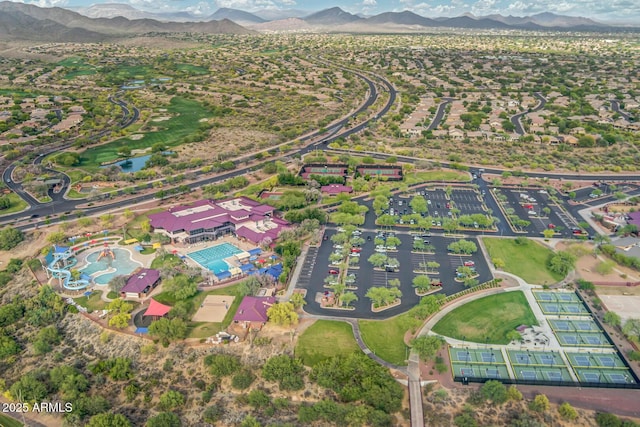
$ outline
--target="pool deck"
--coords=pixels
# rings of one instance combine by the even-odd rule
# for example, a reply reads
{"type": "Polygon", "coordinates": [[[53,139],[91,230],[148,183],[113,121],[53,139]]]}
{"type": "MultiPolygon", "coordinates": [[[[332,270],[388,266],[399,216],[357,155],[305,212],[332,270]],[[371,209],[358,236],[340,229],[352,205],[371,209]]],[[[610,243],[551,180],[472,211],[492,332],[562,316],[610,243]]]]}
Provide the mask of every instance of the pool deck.
{"type": "MultiPolygon", "coordinates": [[[[244,251],[248,251],[257,247],[256,245],[248,242],[238,240],[238,239],[232,236],[225,236],[213,241],[208,241],[190,245],[170,244],[163,246],[170,253],[176,250],[176,254],[180,256],[185,256],[190,253],[220,245],[224,243],[229,243],[244,251]]],[[[187,256],[184,260],[186,264],[192,267],[203,268],[202,266],[187,256]]],[[[264,252],[259,257],[269,257],[272,252],[264,252]]],[[[232,260],[234,256],[223,259],[226,261],[232,260]]],[[[235,263],[231,263],[232,267],[235,263]]]]}

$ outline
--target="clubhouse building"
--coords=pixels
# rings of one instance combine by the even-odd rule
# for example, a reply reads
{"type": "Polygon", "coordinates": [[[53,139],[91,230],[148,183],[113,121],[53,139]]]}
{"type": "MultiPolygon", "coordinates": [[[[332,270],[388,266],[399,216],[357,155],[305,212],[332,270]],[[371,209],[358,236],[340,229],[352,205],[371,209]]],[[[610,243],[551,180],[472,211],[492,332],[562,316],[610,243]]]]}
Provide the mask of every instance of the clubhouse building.
{"type": "Polygon", "coordinates": [[[201,200],[188,205],[179,205],[162,212],[149,215],[150,223],[154,232],[163,234],[169,237],[173,243],[192,244],[197,242],[214,240],[225,235],[233,235],[257,245],[268,240],[274,241],[282,230],[288,227],[289,223],[283,219],[275,217],[273,207],[244,197],[239,197],[219,201],[201,200]]]}

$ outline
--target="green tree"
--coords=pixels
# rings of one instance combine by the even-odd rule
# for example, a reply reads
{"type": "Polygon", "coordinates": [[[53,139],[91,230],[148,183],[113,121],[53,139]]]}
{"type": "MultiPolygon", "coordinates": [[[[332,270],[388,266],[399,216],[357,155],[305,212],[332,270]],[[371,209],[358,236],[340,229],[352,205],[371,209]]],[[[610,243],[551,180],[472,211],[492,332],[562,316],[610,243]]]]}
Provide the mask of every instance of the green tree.
{"type": "Polygon", "coordinates": [[[431,288],[431,280],[428,276],[424,275],[420,275],[415,277],[412,281],[412,285],[419,291],[417,292],[423,293],[427,291],[431,288]]]}
{"type": "Polygon", "coordinates": [[[515,385],[511,385],[507,390],[508,399],[510,400],[519,401],[523,399],[523,395],[522,394],[517,388],[515,385]]]}
{"type": "Polygon", "coordinates": [[[267,360],[263,367],[262,375],[265,380],[279,382],[280,390],[301,390],[304,386],[304,367],[302,363],[299,359],[291,357],[287,355],[278,355],[267,360]]]}
{"type": "Polygon", "coordinates": [[[168,390],[160,396],[159,401],[159,406],[162,410],[169,411],[174,410],[184,405],[185,401],[185,398],[183,394],[177,391],[173,390],[168,390]]]}
{"type": "Polygon", "coordinates": [[[299,309],[306,305],[306,301],[304,300],[304,296],[300,293],[293,293],[290,299],[290,301],[293,305],[295,309],[299,309]]]}
{"type": "Polygon", "coordinates": [[[558,407],[558,411],[561,416],[565,419],[570,420],[572,421],[577,419],[578,417],[578,413],[569,403],[565,402],[558,407]]]}
{"type": "Polygon", "coordinates": [[[529,407],[532,411],[539,412],[545,412],[549,409],[550,405],[549,399],[543,394],[539,394],[535,396],[533,401],[529,403],[529,407]]]}
{"type": "Polygon", "coordinates": [[[256,409],[265,408],[271,404],[271,400],[269,396],[265,391],[258,389],[253,389],[247,396],[247,401],[250,405],[256,409]]]}
{"type": "Polygon", "coordinates": [[[89,421],[86,427],[131,427],[131,424],[127,418],[123,415],[119,414],[107,413],[105,412],[92,416],[89,421]]]}
{"type": "Polygon", "coordinates": [[[149,334],[162,340],[166,343],[185,338],[187,334],[187,326],[183,319],[177,318],[170,319],[163,317],[151,323],[148,330],[149,334]]]}
{"type": "Polygon", "coordinates": [[[180,419],[176,414],[169,412],[163,412],[159,414],[148,419],[144,427],[181,427],[182,423],[180,419]]]}
{"type": "Polygon", "coordinates": [[[445,342],[441,337],[437,336],[430,336],[420,336],[411,340],[410,344],[412,348],[417,351],[421,359],[427,361],[434,358],[437,352],[441,349],[445,342]]]}
{"type": "Polygon", "coordinates": [[[499,381],[494,380],[490,380],[485,382],[481,389],[481,392],[486,399],[491,401],[495,404],[500,404],[505,403],[508,399],[507,388],[499,381]]]}
{"type": "Polygon", "coordinates": [[[202,417],[204,421],[210,424],[214,424],[219,421],[220,421],[224,414],[224,406],[217,404],[209,406],[204,410],[202,417]]]}
{"type": "Polygon", "coordinates": [[[204,361],[205,365],[209,367],[211,374],[217,377],[223,377],[228,376],[238,371],[241,367],[240,361],[237,356],[222,354],[216,354],[205,357],[204,361]]]}
{"type": "Polygon", "coordinates": [[[348,291],[343,293],[340,297],[340,303],[344,306],[349,308],[350,304],[358,300],[358,299],[357,295],[353,292],[352,291],[348,291]]]}
{"type": "Polygon", "coordinates": [[[372,264],[374,267],[379,268],[386,264],[387,262],[387,257],[385,254],[379,253],[374,253],[368,258],[368,262],[372,264]]]}
{"type": "Polygon", "coordinates": [[[550,229],[547,228],[542,232],[545,239],[549,239],[553,237],[555,234],[554,230],[550,229]]]}
{"type": "Polygon", "coordinates": [[[232,387],[236,389],[243,390],[249,388],[254,381],[255,377],[250,370],[244,369],[233,376],[232,381],[232,387]]]}
{"type": "Polygon", "coordinates": [[[286,327],[298,324],[298,315],[295,311],[294,305],[290,302],[282,302],[272,305],[267,311],[268,319],[276,324],[281,325],[286,327]]]}
{"type": "Polygon", "coordinates": [[[621,317],[616,313],[611,311],[607,311],[603,317],[603,321],[608,324],[615,327],[620,327],[621,325],[621,317]]]}
{"type": "Polygon", "coordinates": [[[627,320],[624,324],[622,331],[624,335],[633,340],[637,342],[640,338],[640,319],[632,319],[627,320]]]}
{"type": "Polygon", "coordinates": [[[428,205],[426,199],[422,196],[414,196],[410,202],[410,206],[413,211],[419,214],[426,213],[428,209],[428,205]]]}
{"type": "Polygon", "coordinates": [[[550,257],[548,264],[548,268],[553,272],[566,276],[570,270],[572,270],[575,266],[576,261],[576,257],[572,254],[566,251],[558,251],[550,257]]]}

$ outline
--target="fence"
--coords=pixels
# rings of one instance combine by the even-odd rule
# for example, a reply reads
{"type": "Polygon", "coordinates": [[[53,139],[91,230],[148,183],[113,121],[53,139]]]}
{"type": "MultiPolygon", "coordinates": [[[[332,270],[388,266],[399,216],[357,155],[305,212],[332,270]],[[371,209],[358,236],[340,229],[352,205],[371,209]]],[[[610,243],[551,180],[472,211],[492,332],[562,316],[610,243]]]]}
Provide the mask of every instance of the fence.
{"type": "MultiPolygon", "coordinates": [[[[506,378],[500,378],[499,381],[504,384],[523,385],[549,386],[570,387],[608,388],[613,389],[640,389],[640,384],[636,383],[614,383],[592,382],[557,381],[553,380],[530,380],[506,378]]],[[[486,378],[470,377],[454,376],[454,381],[464,384],[473,383],[484,383],[490,380],[497,380],[494,378],[486,378]]]]}
{"type": "Polygon", "coordinates": [[[487,289],[500,287],[501,279],[492,279],[492,280],[476,286],[469,288],[465,290],[448,296],[442,301],[442,305],[449,302],[468,294],[487,289]]]}

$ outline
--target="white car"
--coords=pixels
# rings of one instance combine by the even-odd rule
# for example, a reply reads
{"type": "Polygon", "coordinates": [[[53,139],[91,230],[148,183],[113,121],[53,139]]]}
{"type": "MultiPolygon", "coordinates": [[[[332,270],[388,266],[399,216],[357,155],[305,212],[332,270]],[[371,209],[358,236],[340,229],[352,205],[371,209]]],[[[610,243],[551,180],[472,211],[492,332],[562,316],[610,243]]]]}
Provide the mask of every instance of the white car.
{"type": "Polygon", "coordinates": [[[375,252],[382,253],[386,253],[386,249],[384,248],[377,248],[376,247],[375,252]]]}
{"type": "Polygon", "coordinates": [[[358,230],[356,230],[351,233],[351,234],[355,236],[358,236],[362,234],[362,232],[358,230]]]}
{"type": "Polygon", "coordinates": [[[355,253],[350,253],[350,256],[353,257],[360,257],[360,253],[354,252],[355,253]]]}

